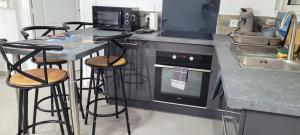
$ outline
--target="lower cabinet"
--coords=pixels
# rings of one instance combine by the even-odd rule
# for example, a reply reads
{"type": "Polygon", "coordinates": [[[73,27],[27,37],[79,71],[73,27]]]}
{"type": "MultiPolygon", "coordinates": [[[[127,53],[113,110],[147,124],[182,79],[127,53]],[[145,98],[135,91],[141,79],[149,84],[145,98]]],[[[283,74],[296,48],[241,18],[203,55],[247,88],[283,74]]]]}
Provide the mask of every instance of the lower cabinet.
{"type": "Polygon", "coordinates": [[[228,108],[226,102],[225,98],[224,96],[220,96],[215,99],[218,103],[216,103],[218,107],[217,109],[218,113],[217,119],[214,122],[214,131],[215,135],[243,135],[241,134],[243,131],[243,124],[245,116],[243,111],[241,110],[237,110],[228,108]]]}
{"type": "Polygon", "coordinates": [[[246,118],[243,135],[299,135],[300,133],[300,117],[291,116],[275,114],[262,112],[248,110],[247,113],[246,118]]]}
{"type": "MultiPolygon", "coordinates": [[[[127,64],[123,69],[123,73],[126,95],[128,100],[148,101],[152,101],[153,97],[154,82],[154,77],[155,52],[155,42],[131,40],[129,41],[128,41],[126,54],[127,64]]],[[[109,95],[114,95],[113,85],[112,78],[112,72],[110,71],[106,73],[108,77],[107,82],[107,90],[109,95]]],[[[119,97],[123,97],[120,89],[121,87],[120,83],[117,84],[118,93],[119,97]]],[[[118,50],[115,48],[111,49],[114,50],[118,50]]]]}
{"type": "Polygon", "coordinates": [[[251,110],[237,110],[231,109],[227,107],[225,98],[224,97],[219,97],[219,108],[218,113],[219,111],[218,119],[214,123],[215,135],[300,135],[300,117],[276,114],[251,110]]]}

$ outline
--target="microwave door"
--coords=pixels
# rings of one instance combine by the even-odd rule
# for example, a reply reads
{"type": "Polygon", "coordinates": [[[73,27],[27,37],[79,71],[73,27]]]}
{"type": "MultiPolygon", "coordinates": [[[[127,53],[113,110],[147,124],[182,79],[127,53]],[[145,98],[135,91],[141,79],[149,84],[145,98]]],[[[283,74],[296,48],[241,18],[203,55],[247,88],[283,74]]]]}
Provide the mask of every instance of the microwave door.
{"type": "Polygon", "coordinates": [[[122,21],[121,22],[122,18],[122,12],[114,11],[98,11],[97,14],[97,22],[100,27],[102,27],[110,29],[117,28],[121,27],[122,21]]]}

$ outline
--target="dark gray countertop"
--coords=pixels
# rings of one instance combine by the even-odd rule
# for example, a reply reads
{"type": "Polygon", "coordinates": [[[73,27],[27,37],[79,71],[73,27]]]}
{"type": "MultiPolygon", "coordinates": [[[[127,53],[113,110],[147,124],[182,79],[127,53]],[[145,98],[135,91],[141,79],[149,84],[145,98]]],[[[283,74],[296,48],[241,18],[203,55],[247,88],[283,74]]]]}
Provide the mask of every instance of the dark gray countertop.
{"type": "Polygon", "coordinates": [[[227,98],[227,103],[230,108],[255,110],[259,111],[275,113],[287,115],[300,116],[300,73],[280,71],[262,70],[249,69],[241,68],[236,60],[230,50],[230,43],[223,43],[223,45],[219,44],[216,48],[221,69],[222,73],[222,77],[226,100],[227,98]]]}
{"type": "MultiPolygon", "coordinates": [[[[169,42],[190,44],[203,45],[211,45],[215,46],[216,50],[219,60],[222,73],[222,77],[224,88],[225,93],[225,97],[227,101],[228,107],[235,109],[245,109],[273,113],[296,116],[300,116],[300,73],[296,73],[281,71],[259,70],[241,68],[236,60],[230,50],[230,39],[226,36],[218,35],[214,35],[214,40],[197,40],[193,39],[173,38],[159,37],[157,32],[152,34],[134,34],[131,39],[138,40],[145,40],[152,41],[169,42]]],[[[87,29],[74,32],[70,32],[73,34],[83,35],[100,35],[109,34],[113,35],[119,32],[106,31],[102,31],[94,29],[87,29]]]]}

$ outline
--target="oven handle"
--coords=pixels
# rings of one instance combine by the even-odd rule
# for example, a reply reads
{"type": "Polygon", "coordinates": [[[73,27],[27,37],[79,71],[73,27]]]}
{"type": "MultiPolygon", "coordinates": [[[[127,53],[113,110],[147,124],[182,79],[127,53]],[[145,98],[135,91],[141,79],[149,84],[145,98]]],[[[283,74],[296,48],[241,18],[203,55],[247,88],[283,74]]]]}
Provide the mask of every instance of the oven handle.
{"type": "MultiPolygon", "coordinates": [[[[212,70],[203,69],[189,68],[187,69],[190,71],[202,72],[206,72],[210,73],[211,71],[212,70]]],[[[174,67],[175,66],[163,65],[159,64],[155,64],[154,67],[164,68],[168,68],[173,69],[174,67]]]]}

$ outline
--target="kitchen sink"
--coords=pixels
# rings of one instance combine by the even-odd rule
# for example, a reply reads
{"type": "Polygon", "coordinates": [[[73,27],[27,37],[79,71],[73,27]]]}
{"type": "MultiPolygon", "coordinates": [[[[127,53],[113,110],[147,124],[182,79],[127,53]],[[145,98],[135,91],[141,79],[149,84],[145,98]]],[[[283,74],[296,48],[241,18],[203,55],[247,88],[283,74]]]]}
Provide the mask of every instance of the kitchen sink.
{"type": "Polygon", "coordinates": [[[231,50],[239,63],[241,67],[246,68],[259,69],[270,70],[285,71],[296,72],[300,72],[300,63],[298,59],[294,61],[288,61],[284,59],[280,59],[276,57],[277,52],[275,48],[265,48],[267,47],[261,48],[256,48],[253,46],[249,47],[243,46],[237,46],[233,45],[231,50]]]}
{"type": "Polygon", "coordinates": [[[289,71],[300,72],[300,64],[298,60],[292,62],[281,59],[270,58],[256,57],[238,56],[235,57],[238,59],[238,60],[241,67],[258,69],[262,69],[277,70],[289,71]]]}

